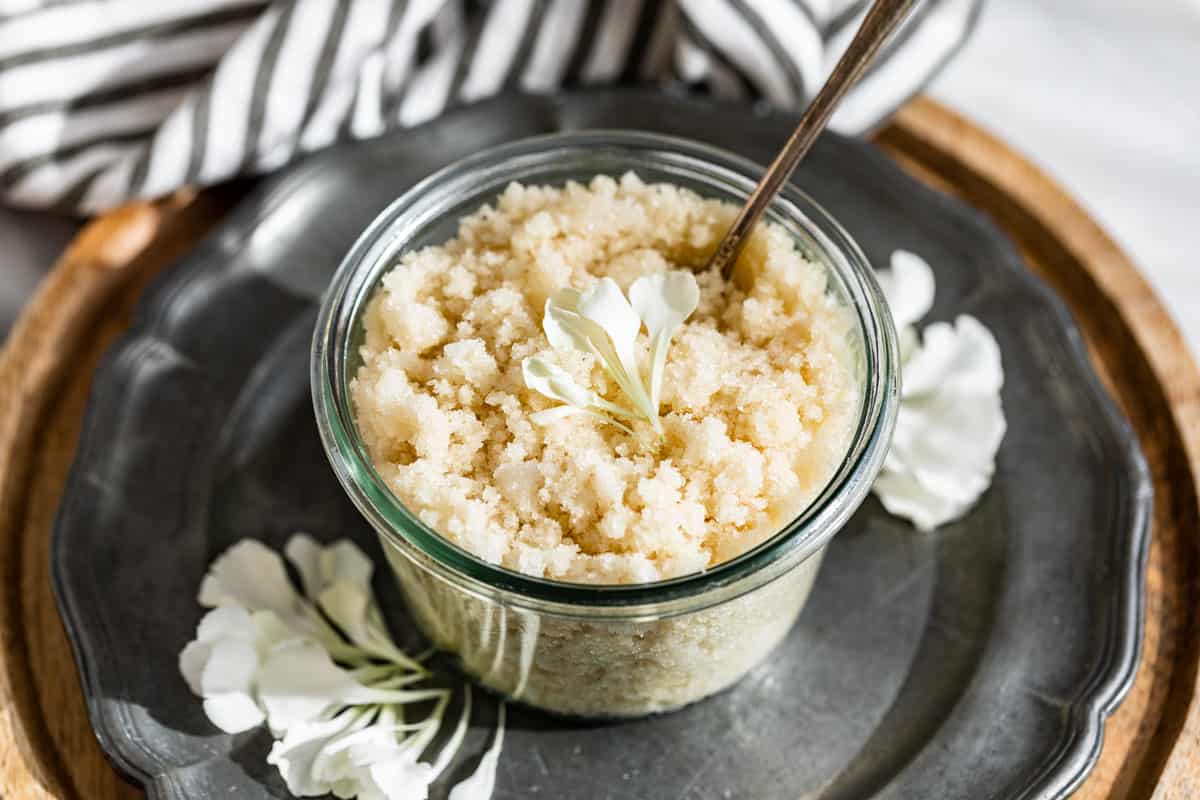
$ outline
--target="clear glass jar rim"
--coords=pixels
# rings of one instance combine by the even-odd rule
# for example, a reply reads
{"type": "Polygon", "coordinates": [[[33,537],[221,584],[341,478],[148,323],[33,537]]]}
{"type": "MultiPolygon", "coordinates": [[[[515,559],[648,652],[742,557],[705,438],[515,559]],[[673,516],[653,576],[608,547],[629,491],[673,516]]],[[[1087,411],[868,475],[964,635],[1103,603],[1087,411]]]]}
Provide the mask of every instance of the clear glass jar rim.
{"type": "MultiPolygon", "coordinates": [[[[726,182],[727,191],[744,198],[754,186],[763,167],[721,149],[680,138],[633,131],[605,130],[539,135],[482,151],[437,171],[408,190],[373,220],[344,257],[323,299],[316,324],[310,365],[314,408],[324,448],[341,484],[374,528],[418,562],[469,591],[520,606],[563,613],[601,611],[626,617],[670,608],[690,610],[726,601],[778,577],[822,548],[861,503],[886,454],[898,406],[898,348],[894,327],[878,284],[864,254],[843,228],[809,196],[790,183],[771,208],[814,237],[825,250],[826,267],[837,272],[850,293],[863,341],[866,374],[861,415],[844,458],[824,490],[791,522],[752,550],[704,571],[653,583],[608,585],[570,583],[533,577],[486,562],[433,531],[404,506],[378,476],[357,431],[348,397],[348,341],[375,286],[377,256],[394,245],[405,229],[420,230],[432,214],[490,168],[529,169],[559,165],[572,156],[593,159],[606,152],[636,168],[638,164],[683,164],[726,182]]],[[[394,263],[397,250],[386,255],[394,263]]]]}

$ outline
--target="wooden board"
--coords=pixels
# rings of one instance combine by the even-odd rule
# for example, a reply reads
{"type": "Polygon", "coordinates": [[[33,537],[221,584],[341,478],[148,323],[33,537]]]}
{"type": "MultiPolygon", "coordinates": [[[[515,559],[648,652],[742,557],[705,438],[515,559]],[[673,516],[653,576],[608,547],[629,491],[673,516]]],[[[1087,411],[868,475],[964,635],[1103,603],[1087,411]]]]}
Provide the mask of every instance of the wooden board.
{"type": "MultiPolygon", "coordinates": [[[[1200,705],[1195,698],[1200,657],[1200,621],[1192,611],[1200,606],[1197,481],[1200,470],[1200,374],[1176,328],[1137,270],[1081,208],[1035,168],[987,134],[934,102],[920,98],[903,110],[877,141],[917,176],[989,213],[1018,243],[1029,262],[1069,303],[1082,327],[1099,370],[1137,430],[1152,469],[1157,495],[1148,577],[1146,632],[1142,662],[1131,694],[1108,723],[1101,761],[1078,795],[1085,798],[1200,798],[1200,705]]],[[[131,308],[148,279],[190,247],[216,223],[238,194],[236,190],[209,191],[124,207],[90,224],[51,271],[0,353],[0,797],[15,800],[50,797],[107,800],[140,796],[108,766],[89,728],[75,669],[50,590],[48,546],[53,518],[73,454],[93,368],[111,341],[128,325],[131,308]]]]}

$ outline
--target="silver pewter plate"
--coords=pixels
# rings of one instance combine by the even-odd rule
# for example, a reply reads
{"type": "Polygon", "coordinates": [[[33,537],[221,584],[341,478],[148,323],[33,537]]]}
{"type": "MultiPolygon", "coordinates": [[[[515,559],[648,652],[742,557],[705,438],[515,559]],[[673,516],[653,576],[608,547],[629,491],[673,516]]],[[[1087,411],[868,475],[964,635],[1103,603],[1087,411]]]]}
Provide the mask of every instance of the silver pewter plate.
{"type": "MultiPolygon", "coordinates": [[[[1143,565],[1148,542],[1149,478],[1135,439],[1089,365],[1079,332],[1060,300],[1028,272],[1011,243],[977,212],[911,179],[872,145],[831,135],[824,136],[794,180],[841,221],[877,265],[899,247],[921,253],[937,272],[938,296],[930,321],[973,313],[994,331],[1003,349],[1008,426],[993,486],[967,517],[930,535],[918,533],[870,499],[833,542],[808,607],[786,641],[733,689],[672,714],[630,722],[589,725],[512,707],[495,800],[921,799],[1059,798],[1079,784],[1099,754],[1103,721],[1132,682],[1140,640],[1143,565]]],[[[547,98],[506,97],[455,111],[419,129],[324,152],[257,186],[219,229],[147,291],[132,329],[110,352],[97,373],[77,457],[63,498],[53,544],[53,577],[97,735],[116,767],[155,798],[287,798],[284,783],[264,759],[272,741],[262,729],[231,737],[214,729],[177,671],[177,657],[201,616],[195,593],[208,563],[233,542],[249,535],[278,547],[298,528],[324,539],[352,537],[383,564],[373,534],[339,488],[319,445],[308,388],[309,343],[319,294],[352,241],[375,214],[417,180],[453,160],[499,142],[563,129],[630,128],[689,136],[767,163],[795,120],[660,93],[608,91],[547,98]]],[[[471,732],[448,777],[453,784],[471,771],[490,739],[496,701],[479,693],[471,732]]],[[[389,574],[381,566],[375,584],[399,638],[413,636],[389,574]]]]}

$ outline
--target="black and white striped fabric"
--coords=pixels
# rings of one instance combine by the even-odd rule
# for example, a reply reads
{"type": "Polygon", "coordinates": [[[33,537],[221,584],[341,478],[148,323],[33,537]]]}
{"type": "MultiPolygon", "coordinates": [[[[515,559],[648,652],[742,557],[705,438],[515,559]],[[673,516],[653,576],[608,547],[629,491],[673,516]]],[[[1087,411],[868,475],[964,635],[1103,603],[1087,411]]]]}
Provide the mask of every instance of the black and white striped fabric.
{"type": "MultiPolygon", "coordinates": [[[[129,200],[277,169],[295,157],[345,139],[360,139],[425,122],[453,104],[470,102],[504,90],[540,92],[588,84],[680,84],[727,99],[763,101],[784,109],[803,108],[855,31],[867,0],[324,0],[0,0],[0,193],[10,205],[94,213],[129,200]]],[[[834,125],[842,131],[861,132],[876,124],[926,82],[957,47],[972,25],[980,0],[925,0],[837,114],[834,125]]]]}

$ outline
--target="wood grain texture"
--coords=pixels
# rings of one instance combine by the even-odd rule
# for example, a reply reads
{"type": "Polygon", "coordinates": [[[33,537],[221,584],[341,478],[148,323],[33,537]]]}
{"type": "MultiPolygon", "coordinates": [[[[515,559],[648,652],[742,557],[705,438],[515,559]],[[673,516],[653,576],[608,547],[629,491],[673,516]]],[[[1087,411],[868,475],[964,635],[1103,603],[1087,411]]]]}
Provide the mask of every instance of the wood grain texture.
{"type": "MultiPolygon", "coordinates": [[[[1109,722],[1100,763],[1078,794],[1085,798],[1200,798],[1200,708],[1195,701],[1200,645],[1200,626],[1192,612],[1200,599],[1197,482],[1200,466],[1200,375],[1174,325],[1137,270],[1083,210],[1036,169],[987,134],[930,100],[918,99],[879,135],[879,143],[917,176],[987,212],[1018,243],[1029,263],[1068,301],[1080,323],[1100,372],[1137,430],[1152,470],[1157,494],[1147,585],[1146,634],[1141,667],[1130,695],[1109,722]]],[[[50,529],[73,453],[94,366],[111,340],[127,327],[132,306],[148,278],[194,244],[217,221],[237,191],[188,194],[122,209],[90,224],[51,272],[0,352],[0,707],[0,797],[16,800],[51,797],[113,800],[140,794],[122,782],[104,759],[88,727],[77,676],[50,590],[48,551],[50,529]]]]}
{"type": "Polygon", "coordinates": [[[184,192],[162,201],[126,206],[90,224],[60,258],[11,332],[0,358],[0,601],[0,796],[8,800],[31,800],[51,797],[84,800],[118,800],[142,795],[123,781],[106,761],[90,729],[74,663],[51,593],[48,552],[51,526],[75,448],[93,370],[109,343],[128,326],[133,305],[146,282],[164,266],[180,256],[215,223],[231,200],[226,192],[198,195],[184,192]]]}

